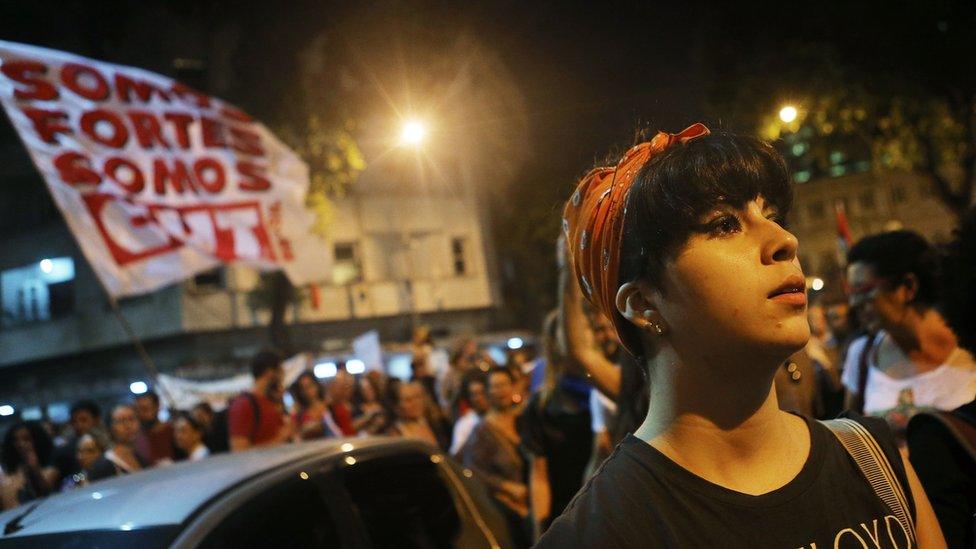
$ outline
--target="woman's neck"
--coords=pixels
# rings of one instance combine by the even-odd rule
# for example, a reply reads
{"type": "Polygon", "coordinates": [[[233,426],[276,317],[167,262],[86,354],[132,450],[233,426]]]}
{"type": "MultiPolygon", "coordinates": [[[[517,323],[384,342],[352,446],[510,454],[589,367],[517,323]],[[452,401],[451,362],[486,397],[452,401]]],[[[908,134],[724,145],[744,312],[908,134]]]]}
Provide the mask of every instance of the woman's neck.
{"type": "Polygon", "coordinates": [[[913,309],[909,309],[902,323],[887,330],[894,341],[904,353],[918,369],[917,373],[921,373],[935,368],[945,363],[948,358],[957,346],[957,339],[940,314],[933,309],[928,309],[922,312],[918,312],[913,309]]]}
{"type": "Polygon", "coordinates": [[[705,357],[690,361],[680,359],[672,350],[664,349],[654,360],[649,409],[646,419],[635,434],[682,467],[711,482],[743,493],[762,494],[785,485],[799,473],[809,454],[810,440],[809,431],[803,419],[780,410],[773,384],[776,369],[781,362],[776,358],[734,361],[725,356],[712,359],[705,357]]]}

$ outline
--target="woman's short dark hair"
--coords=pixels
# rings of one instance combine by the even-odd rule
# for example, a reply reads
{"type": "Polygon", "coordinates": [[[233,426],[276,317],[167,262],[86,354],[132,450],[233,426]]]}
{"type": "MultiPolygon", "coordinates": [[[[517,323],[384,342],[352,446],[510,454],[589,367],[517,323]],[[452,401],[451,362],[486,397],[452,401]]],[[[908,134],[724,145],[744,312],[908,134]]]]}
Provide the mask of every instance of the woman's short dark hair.
{"type": "Polygon", "coordinates": [[[918,281],[918,288],[915,303],[933,307],[938,297],[938,254],[934,247],[923,237],[917,233],[905,229],[877,234],[863,238],[850,249],[847,255],[848,264],[859,262],[870,265],[875,276],[885,279],[891,284],[900,285],[907,274],[914,274],[918,281]]]}
{"type": "Polygon", "coordinates": [[[2,445],[0,445],[0,463],[6,473],[11,474],[17,470],[23,462],[23,458],[15,446],[15,436],[18,431],[26,429],[30,435],[36,455],[41,466],[46,466],[50,464],[54,448],[52,437],[44,428],[41,423],[34,421],[19,421],[8,428],[3,438],[2,445]]]}
{"type": "MultiPolygon", "coordinates": [[[[628,195],[624,215],[624,227],[618,284],[641,279],[647,280],[660,289],[665,266],[701,226],[701,218],[722,203],[738,208],[761,195],[767,203],[777,209],[780,218],[785,218],[792,206],[793,193],[785,160],[771,145],[757,138],[718,132],[674,146],[649,160],[640,170],[628,195]]],[[[636,344],[639,340],[639,334],[627,326],[628,333],[620,334],[636,344]]]]}
{"type": "Polygon", "coordinates": [[[301,386],[302,379],[307,378],[312,380],[315,384],[317,388],[318,397],[320,400],[324,400],[325,396],[324,388],[312,372],[306,371],[300,374],[290,387],[290,392],[293,398],[298,404],[301,409],[307,409],[311,404],[305,396],[301,386]]]}
{"type": "Polygon", "coordinates": [[[976,353],[976,330],[974,324],[976,320],[976,208],[972,208],[963,219],[961,225],[955,232],[954,239],[948,246],[941,270],[942,294],[940,301],[942,311],[949,325],[957,336],[959,345],[972,353],[976,353]]]}

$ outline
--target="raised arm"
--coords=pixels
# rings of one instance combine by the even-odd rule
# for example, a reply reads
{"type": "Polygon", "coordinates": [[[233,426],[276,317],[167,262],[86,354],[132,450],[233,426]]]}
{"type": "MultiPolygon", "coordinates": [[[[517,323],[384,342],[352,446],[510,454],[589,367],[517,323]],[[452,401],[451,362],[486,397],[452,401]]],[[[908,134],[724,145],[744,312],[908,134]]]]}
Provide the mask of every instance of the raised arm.
{"type": "MultiPolygon", "coordinates": [[[[594,385],[602,392],[612,398],[616,398],[620,391],[621,377],[619,368],[606,357],[596,344],[590,323],[583,309],[584,298],[571,268],[565,259],[565,249],[561,247],[559,260],[560,266],[560,309],[562,326],[560,342],[569,357],[580,365],[589,374],[594,385]]],[[[561,238],[559,246],[564,246],[565,241],[561,238]]]]}

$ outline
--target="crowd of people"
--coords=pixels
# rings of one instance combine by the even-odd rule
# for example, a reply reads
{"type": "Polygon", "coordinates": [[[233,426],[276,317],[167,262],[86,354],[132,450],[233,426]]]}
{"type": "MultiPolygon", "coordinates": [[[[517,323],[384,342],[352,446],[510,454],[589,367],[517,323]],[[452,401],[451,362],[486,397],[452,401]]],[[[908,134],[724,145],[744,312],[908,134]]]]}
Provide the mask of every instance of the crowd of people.
{"type": "Polygon", "coordinates": [[[734,535],[790,539],[798,530],[811,540],[863,537],[856,525],[883,523],[893,544],[896,536],[887,518],[897,511],[873,499],[872,490],[824,425],[814,422],[844,413],[873,437],[893,472],[889,480],[904,489],[912,522],[902,526],[906,539],[939,545],[942,535],[952,547],[972,547],[976,504],[976,345],[972,329],[976,220],[971,213],[950,247],[941,251],[915,232],[900,230],[865,237],[847,252],[847,297],[807,297],[797,258],[797,242],[781,224],[792,200],[782,159],[764,142],[694,128],[636,147],[616,168],[591,171],[569,202],[556,257],[560,270],[559,307],[548,314],[539,335],[538,357],[514,351],[506,364],[496,364],[471,336],[454,341],[446,368],[434,367],[434,342],[423,328],[414,333],[411,378],[400,380],[375,371],[353,376],[340,365],[335,376],[323,383],[308,371],[284,388],[281,355],[263,350],[251,359],[252,386],[219,412],[204,403],[160,421],[160,399],[152,391],[113,407],[104,425],[99,407],[86,400],[72,406],[69,425],[58,432],[41,422],[19,422],[6,431],[0,456],[3,509],[104,478],[229,451],[331,437],[390,436],[422,440],[454,458],[484,482],[518,547],[540,541],[556,546],[657,539],[695,545],[728,536],[732,524],[744,524],[734,535]],[[760,286],[766,307],[727,289],[760,286]],[[775,269],[778,286],[771,291],[756,280],[775,269]],[[780,515],[799,517],[799,522],[777,527],[780,515]],[[721,517],[720,526],[694,517],[721,517]],[[628,207],[644,215],[628,219],[628,207]]]}

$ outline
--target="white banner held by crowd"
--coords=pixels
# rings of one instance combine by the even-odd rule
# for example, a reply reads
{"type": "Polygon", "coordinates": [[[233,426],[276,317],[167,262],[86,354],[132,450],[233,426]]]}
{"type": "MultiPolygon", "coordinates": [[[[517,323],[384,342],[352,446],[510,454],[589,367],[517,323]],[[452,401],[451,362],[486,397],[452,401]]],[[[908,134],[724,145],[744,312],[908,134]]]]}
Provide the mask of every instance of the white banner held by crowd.
{"type": "MultiPolygon", "coordinates": [[[[157,381],[164,391],[161,396],[165,399],[165,406],[171,410],[188,410],[198,403],[205,402],[209,404],[216,410],[222,410],[233,397],[252,388],[254,379],[250,373],[243,373],[232,377],[207,381],[195,381],[164,374],[159,375],[157,381]]],[[[301,352],[282,362],[283,374],[283,388],[288,388],[305,371],[309,369],[311,356],[301,352]]]]}
{"type": "Polygon", "coordinates": [[[310,233],[314,215],[304,207],[309,181],[307,165],[263,125],[226,102],[194,90],[171,79],[140,69],[104,63],[54,50],[0,41],[0,100],[83,251],[110,294],[120,296],[143,294],[229,262],[239,262],[265,270],[283,269],[294,284],[327,278],[330,258],[324,242],[310,233]]]}

